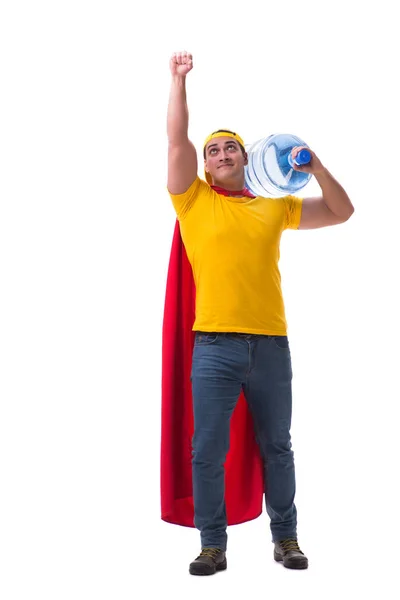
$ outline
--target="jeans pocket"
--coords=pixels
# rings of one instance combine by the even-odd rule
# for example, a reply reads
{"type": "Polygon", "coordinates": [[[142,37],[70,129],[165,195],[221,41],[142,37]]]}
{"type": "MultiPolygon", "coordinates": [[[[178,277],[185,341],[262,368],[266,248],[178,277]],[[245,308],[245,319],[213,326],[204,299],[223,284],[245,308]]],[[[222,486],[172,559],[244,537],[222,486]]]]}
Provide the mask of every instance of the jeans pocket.
{"type": "Polygon", "coordinates": [[[219,336],[219,334],[214,332],[215,333],[196,332],[195,339],[195,345],[199,346],[212,344],[216,342],[219,336]]]}
{"type": "Polygon", "coordinates": [[[286,336],[272,336],[272,340],[275,346],[276,347],[281,350],[289,350],[289,346],[288,337],[286,336]]]}

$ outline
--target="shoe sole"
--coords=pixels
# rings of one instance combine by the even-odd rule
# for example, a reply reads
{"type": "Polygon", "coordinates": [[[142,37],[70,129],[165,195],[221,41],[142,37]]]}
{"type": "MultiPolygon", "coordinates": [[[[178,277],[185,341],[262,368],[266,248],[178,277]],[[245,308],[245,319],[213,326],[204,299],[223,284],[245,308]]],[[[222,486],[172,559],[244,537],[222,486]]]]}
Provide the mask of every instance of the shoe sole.
{"type": "Polygon", "coordinates": [[[215,566],[214,568],[210,566],[205,564],[195,563],[189,567],[189,574],[194,575],[203,576],[212,575],[219,571],[227,570],[227,562],[226,557],[223,562],[215,566]]]}
{"type": "Polygon", "coordinates": [[[283,564],[286,568],[302,570],[303,569],[307,569],[308,567],[308,560],[306,559],[299,561],[300,560],[295,560],[291,563],[290,559],[285,562],[282,556],[276,553],[274,553],[274,558],[276,562],[282,562],[283,564]]]}

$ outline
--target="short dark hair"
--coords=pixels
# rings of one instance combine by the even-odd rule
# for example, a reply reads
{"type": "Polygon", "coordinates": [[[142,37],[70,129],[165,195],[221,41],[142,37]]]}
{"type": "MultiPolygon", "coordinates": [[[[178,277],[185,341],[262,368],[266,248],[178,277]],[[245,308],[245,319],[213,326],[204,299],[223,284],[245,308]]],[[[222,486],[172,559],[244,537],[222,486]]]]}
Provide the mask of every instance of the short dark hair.
{"type": "MultiPolygon", "coordinates": [[[[219,130],[212,132],[211,136],[217,133],[224,133],[231,134],[235,136],[238,135],[234,132],[229,130],[222,129],[219,129],[219,130]]],[[[243,154],[245,154],[245,148],[236,140],[239,145],[241,149],[243,154]]],[[[206,158],[206,147],[204,147],[203,152],[203,156],[205,160],[206,158]]]]}

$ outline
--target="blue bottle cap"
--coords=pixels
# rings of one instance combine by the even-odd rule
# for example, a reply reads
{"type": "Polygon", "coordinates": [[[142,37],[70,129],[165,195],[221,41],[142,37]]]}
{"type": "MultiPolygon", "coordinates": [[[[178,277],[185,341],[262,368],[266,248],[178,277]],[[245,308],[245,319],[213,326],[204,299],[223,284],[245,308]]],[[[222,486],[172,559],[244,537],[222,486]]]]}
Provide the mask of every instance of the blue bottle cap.
{"type": "Polygon", "coordinates": [[[311,154],[307,149],[303,149],[296,155],[295,160],[296,164],[301,165],[308,164],[311,160],[311,154]]]}

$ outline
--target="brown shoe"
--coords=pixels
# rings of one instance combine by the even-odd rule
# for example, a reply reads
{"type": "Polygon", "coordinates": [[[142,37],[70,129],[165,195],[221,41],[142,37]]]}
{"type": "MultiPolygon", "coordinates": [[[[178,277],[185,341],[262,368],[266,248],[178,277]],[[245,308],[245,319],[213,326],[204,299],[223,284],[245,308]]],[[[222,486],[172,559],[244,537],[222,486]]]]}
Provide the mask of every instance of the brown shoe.
{"type": "Polygon", "coordinates": [[[275,561],[282,562],[285,567],[292,569],[308,569],[308,559],[300,549],[296,539],[292,538],[290,539],[286,539],[275,543],[274,556],[275,561]]]}
{"type": "Polygon", "coordinates": [[[218,548],[203,548],[200,555],[190,564],[189,571],[191,575],[210,575],[214,574],[218,571],[225,570],[227,567],[227,562],[225,552],[218,548]]]}

